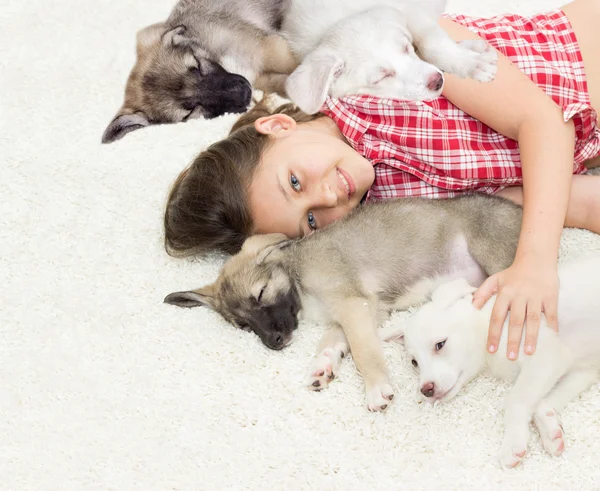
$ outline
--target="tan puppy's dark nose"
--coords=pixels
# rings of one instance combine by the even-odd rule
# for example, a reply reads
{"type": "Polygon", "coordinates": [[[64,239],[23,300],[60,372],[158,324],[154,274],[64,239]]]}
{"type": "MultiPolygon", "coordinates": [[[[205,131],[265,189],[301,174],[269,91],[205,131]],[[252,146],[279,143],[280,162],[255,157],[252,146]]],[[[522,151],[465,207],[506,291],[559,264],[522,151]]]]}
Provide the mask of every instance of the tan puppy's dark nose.
{"type": "Polygon", "coordinates": [[[433,382],[426,382],[421,388],[421,393],[426,397],[432,397],[434,394],[434,389],[435,387],[433,382]]]}

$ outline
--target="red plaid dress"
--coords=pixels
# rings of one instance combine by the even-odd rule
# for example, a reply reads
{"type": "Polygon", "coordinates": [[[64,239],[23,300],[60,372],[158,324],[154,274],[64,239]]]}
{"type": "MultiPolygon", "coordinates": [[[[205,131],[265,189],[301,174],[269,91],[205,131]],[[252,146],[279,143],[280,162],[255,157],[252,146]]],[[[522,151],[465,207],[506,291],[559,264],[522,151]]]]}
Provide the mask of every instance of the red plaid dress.
{"type": "MultiPolygon", "coordinates": [[[[442,96],[434,100],[420,102],[386,99],[362,95],[327,101],[321,111],[334,120],[354,149],[371,161],[375,168],[375,181],[366,200],[377,200],[397,197],[420,196],[434,198],[445,198],[468,192],[494,193],[508,186],[522,184],[519,147],[517,142],[500,134],[459,109],[442,96]]],[[[573,173],[585,173],[584,161],[600,153],[600,140],[595,111],[591,108],[582,58],[574,32],[562,10],[555,10],[549,13],[532,17],[509,15],[480,19],[454,15],[447,17],[473,31],[506,56],[527,75],[563,109],[565,122],[572,119],[575,125],[576,137],[573,173]]]]}

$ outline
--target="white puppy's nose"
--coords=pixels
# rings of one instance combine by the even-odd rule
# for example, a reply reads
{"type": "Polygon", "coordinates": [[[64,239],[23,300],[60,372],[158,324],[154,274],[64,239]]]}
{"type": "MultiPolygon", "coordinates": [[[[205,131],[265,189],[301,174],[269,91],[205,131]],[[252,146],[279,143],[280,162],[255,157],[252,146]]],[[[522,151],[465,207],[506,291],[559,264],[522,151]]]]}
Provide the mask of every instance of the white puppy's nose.
{"type": "Polygon", "coordinates": [[[427,88],[432,91],[436,92],[442,88],[444,80],[442,74],[438,72],[431,75],[428,79],[427,88]]]}
{"type": "Polygon", "coordinates": [[[431,397],[435,394],[434,393],[435,386],[433,382],[426,382],[421,388],[421,393],[426,397],[431,397]]]}

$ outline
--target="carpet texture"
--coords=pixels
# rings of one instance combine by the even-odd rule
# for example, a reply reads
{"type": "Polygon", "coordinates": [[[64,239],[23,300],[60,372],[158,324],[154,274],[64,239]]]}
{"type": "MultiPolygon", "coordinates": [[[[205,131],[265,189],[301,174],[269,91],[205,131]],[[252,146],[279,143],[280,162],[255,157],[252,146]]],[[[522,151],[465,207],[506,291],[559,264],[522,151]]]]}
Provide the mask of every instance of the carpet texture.
{"type": "MultiPolygon", "coordinates": [[[[302,384],[322,328],[302,324],[295,343],[283,352],[270,352],[251,334],[238,331],[207,310],[182,310],[162,303],[165,294],[213,281],[224,258],[172,259],[162,248],[162,216],[167,190],[177,175],[199,150],[225,135],[236,116],[140,130],[111,145],[100,146],[100,135],[121,104],[124,84],[134,59],[135,30],[168,16],[173,0],[86,1],[4,0],[0,12],[0,125],[0,275],[0,490],[293,490],[382,489],[421,490],[535,490],[600,489],[600,396],[597,385],[567,407],[562,417],[568,441],[564,457],[555,460],[543,453],[537,434],[531,440],[531,454],[521,468],[506,473],[497,466],[494,456],[501,440],[503,399],[508,386],[484,377],[472,383],[451,403],[434,407],[417,403],[415,374],[400,344],[385,347],[397,398],[386,414],[371,414],[365,409],[362,383],[351,360],[346,360],[338,379],[327,392],[311,393],[302,384]]],[[[451,0],[448,11],[479,15],[507,12],[534,13],[561,5],[557,0],[451,0]]],[[[568,229],[564,235],[560,258],[600,249],[600,236],[568,229]]]]}

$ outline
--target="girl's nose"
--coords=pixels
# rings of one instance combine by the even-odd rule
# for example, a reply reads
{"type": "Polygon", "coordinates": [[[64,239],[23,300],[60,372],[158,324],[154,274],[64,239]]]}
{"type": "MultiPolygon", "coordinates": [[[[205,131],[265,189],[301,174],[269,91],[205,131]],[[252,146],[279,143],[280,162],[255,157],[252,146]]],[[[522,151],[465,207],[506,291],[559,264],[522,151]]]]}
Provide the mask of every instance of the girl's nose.
{"type": "Polygon", "coordinates": [[[319,208],[332,208],[337,206],[338,202],[338,197],[337,195],[328,183],[325,182],[321,187],[315,190],[314,201],[314,207],[319,208]]]}

